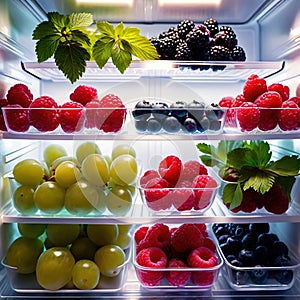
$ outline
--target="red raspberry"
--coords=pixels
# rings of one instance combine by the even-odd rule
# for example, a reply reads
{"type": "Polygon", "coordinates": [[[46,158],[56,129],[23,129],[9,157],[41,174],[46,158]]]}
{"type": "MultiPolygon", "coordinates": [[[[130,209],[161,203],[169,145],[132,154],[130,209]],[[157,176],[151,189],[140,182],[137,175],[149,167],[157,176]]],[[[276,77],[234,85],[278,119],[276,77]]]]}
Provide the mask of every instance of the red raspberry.
{"type": "MultiPolygon", "coordinates": [[[[188,257],[188,265],[193,268],[201,268],[205,269],[215,267],[218,263],[218,259],[215,254],[215,252],[203,246],[198,248],[191,251],[188,257]]],[[[214,281],[214,271],[208,271],[202,270],[204,271],[193,271],[191,275],[191,279],[194,284],[200,286],[207,286],[211,285],[214,281]]]]}
{"type": "Polygon", "coordinates": [[[141,251],[143,249],[151,247],[157,247],[163,249],[168,249],[170,245],[171,238],[171,234],[168,226],[164,224],[158,223],[153,225],[147,230],[147,231],[145,236],[143,240],[142,239],[138,245],[137,244],[136,251],[137,253],[141,251]]]}
{"type": "Polygon", "coordinates": [[[288,100],[282,103],[282,109],[280,110],[278,123],[280,128],[285,131],[291,130],[295,130],[299,129],[300,125],[300,109],[298,105],[293,101],[292,100],[288,100]]]}
{"type": "Polygon", "coordinates": [[[7,100],[5,99],[0,99],[0,127],[0,131],[7,131],[7,129],[4,118],[2,109],[1,108],[7,106],[8,104],[7,100]]]}
{"type": "Polygon", "coordinates": [[[260,118],[260,111],[256,104],[252,102],[243,102],[240,107],[236,109],[237,120],[238,120],[240,127],[242,131],[250,131],[254,130],[258,126],[260,118]]]}
{"type": "Polygon", "coordinates": [[[200,230],[193,224],[183,224],[178,227],[178,228],[173,234],[171,237],[171,244],[175,251],[180,252],[187,252],[199,247],[203,245],[204,239],[204,238],[200,230]]]}
{"type": "Polygon", "coordinates": [[[194,224],[201,232],[204,237],[207,237],[208,235],[207,230],[206,232],[207,228],[207,227],[205,223],[197,223],[195,224],[194,224]]]}
{"type": "Polygon", "coordinates": [[[293,97],[288,100],[290,100],[295,102],[298,106],[299,108],[300,106],[300,97],[293,97]]]}
{"type": "Polygon", "coordinates": [[[244,96],[245,95],[240,94],[236,96],[233,102],[231,107],[237,107],[241,106],[244,102],[247,102],[244,96]]]}
{"type": "Polygon", "coordinates": [[[273,83],[275,84],[271,84],[268,88],[268,91],[274,91],[279,93],[282,99],[282,101],[285,101],[289,99],[290,91],[288,86],[285,86],[279,83],[273,83]]]}
{"type": "Polygon", "coordinates": [[[74,91],[74,92],[70,94],[70,99],[83,105],[84,106],[89,102],[97,99],[97,91],[94,87],[83,85],[79,85],[74,91]]]}
{"type": "Polygon", "coordinates": [[[145,186],[149,181],[153,179],[160,178],[160,177],[159,173],[155,170],[149,170],[145,171],[145,172],[140,179],[140,185],[141,187],[145,187],[145,186]]]}
{"type": "Polygon", "coordinates": [[[24,108],[17,104],[12,104],[14,105],[8,105],[5,107],[1,109],[3,109],[7,128],[13,131],[18,132],[26,132],[29,128],[30,126],[28,109],[24,108]]]}
{"type": "Polygon", "coordinates": [[[195,204],[194,208],[195,210],[199,210],[203,209],[209,205],[213,199],[214,196],[218,185],[216,181],[212,176],[208,175],[198,175],[194,180],[192,185],[194,189],[195,199],[195,204]]]}
{"type": "Polygon", "coordinates": [[[173,191],[172,196],[173,202],[173,206],[179,211],[189,211],[193,209],[195,200],[195,196],[193,191],[191,182],[189,181],[181,181],[178,185],[173,191]]]}
{"type": "Polygon", "coordinates": [[[216,246],[213,240],[209,237],[205,237],[204,241],[203,246],[213,251],[214,253],[216,250],[216,246]]]}
{"type": "Polygon", "coordinates": [[[201,174],[207,175],[208,173],[207,169],[204,165],[199,162],[194,160],[191,160],[184,163],[182,173],[180,179],[183,180],[193,181],[196,176],[199,175],[203,175],[201,174]]]}
{"type": "Polygon", "coordinates": [[[21,106],[26,108],[29,107],[33,99],[33,96],[31,92],[27,86],[19,83],[11,87],[8,91],[6,96],[9,104],[18,104],[21,106]]]}
{"type": "Polygon", "coordinates": [[[71,102],[67,102],[62,105],[60,110],[59,111],[59,118],[61,127],[64,132],[68,133],[72,133],[80,131],[83,127],[84,123],[84,107],[81,103],[73,102],[69,101],[71,102]]]}
{"type": "Polygon", "coordinates": [[[277,125],[278,124],[278,120],[279,110],[275,109],[276,108],[281,108],[282,103],[282,99],[279,93],[271,91],[270,92],[266,92],[261,95],[256,99],[254,103],[260,108],[260,119],[258,127],[263,131],[266,131],[274,129],[277,125]]]}
{"type": "Polygon", "coordinates": [[[100,100],[100,108],[102,108],[99,113],[98,116],[97,125],[96,123],[97,128],[104,131],[105,132],[117,132],[121,129],[123,124],[126,117],[126,109],[120,98],[118,96],[111,94],[109,94],[105,96],[100,100]],[[113,108],[115,109],[110,109],[113,108]]]}
{"type": "Polygon", "coordinates": [[[219,106],[223,108],[229,108],[231,107],[234,100],[234,98],[230,96],[226,97],[223,97],[219,102],[219,106]]]}
{"type": "Polygon", "coordinates": [[[233,117],[231,116],[233,111],[231,110],[230,109],[234,100],[234,98],[232,97],[223,97],[219,102],[219,106],[223,108],[229,108],[226,111],[225,123],[224,126],[233,127],[234,127],[234,124],[235,118],[231,118],[233,117]]]}
{"type": "Polygon", "coordinates": [[[244,85],[243,90],[243,94],[247,102],[253,102],[255,101],[257,97],[261,95],[267,91],[267,85],[265,79],[261,78],[259,78],[259,76],[255,74],[252,74],[247,80],[244,85]]]}
{"type": "Polygon", "coordinates": [[[149,208],[156,211],[169,209],[170,208],[172,204],[172,200],[169,196],[170,190],[168,189],[168,185],[169,185],[167,181],[161,178],[154,178],[147,183],[144,188],[144,193],[145,199],[149,208]]]}
{"type": "Polygon", "coordinates": [[[263,194],[263,196],[264,206],[267,211],[272,213],[275,214],[282,214],[286,212],[288,210],[289,206],[289,199],[285,192],[284,191],[279,185],[275,184],[273,184],[273,185],[267,193],[263,194]]]}
{"type": "MultiPolygon", "coordinates": [[[[188,282],[189,281],[191,276],[191,272],[189,271],[183,271],[177,270],[179,271],[167,271],[166,274],[166,279],[170,285],[171,284],[173,286],[185,286],[188,282]]],[[[187,268],[187,265],[181,260],[174,258],[172,258],[168,263],[167,267],[170,268],[187,268]]]]}
{"type": "Polygon", "coordinates": [[[174,187],[178,181],[180,177],[183,168],[182,163],[182,162],[177,156],[172,155],[165,157],[159,164],[158,171],[162,178],[166,180],[170,185],[170,187],[174,187]]]}
{"type": "Polygon", "coordinates": [[[31,104],[29,108],[29,116],[31,125],[41,132],[54,131],[59,125],[59,113],[58,106],[55,100],[50,97],[46,96],[42,96],[34,100],[31,104]]]}
{"type": "MultiPolygon", "coordinates": [[[[167,265],[167,257],[165,253],[162,249],[155,247],[149,247],[151,248],[146,248],[142,250],[137,254],[136,259],[136,263],[141,266],[149,268],[158,269],[165,268],[167,265]]],[[[136,272],[139,279],[142,284],[148,286],[155,286],[159,285],[164,276],[164,271],[159,270],[153,271],[147,270],[140,268],[136,268],[136,272]]]]}
{"type": "Polygon", "coordinates": [[[233,99],[231,106],[227,111],[225,121],[225,125],[229,126],[229,127],[233,128],[237,127],[236,116],[236,107],[238,107],[243,103],[245,102],[245,99],[243,95],[237,95],[236,98],[233,99]]]}
{"type": "Polygon", "coordinates": [[[136,230],[134,234],[134,237],[136,244],[139,244],[144,238],[149,228],[149,226],[142,226],[136,230]]]}
{"type": "Polygon", "coordinates": [[[86,116],[85,127],[88,128],[95,128],[97,123],[98,115],[100,112],[100,102],[96,100],[94,100],[89,102],[85,105],[86,111],[86,116]]]}

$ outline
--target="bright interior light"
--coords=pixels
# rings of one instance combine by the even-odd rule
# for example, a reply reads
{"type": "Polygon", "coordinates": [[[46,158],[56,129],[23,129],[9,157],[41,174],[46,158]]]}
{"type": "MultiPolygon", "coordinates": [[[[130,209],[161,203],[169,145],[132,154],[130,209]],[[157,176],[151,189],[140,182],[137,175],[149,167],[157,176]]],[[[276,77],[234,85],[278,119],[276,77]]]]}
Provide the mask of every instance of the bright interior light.
{"type": "Polygon", "coordinates": [[[158,0],[158,2],[160,6],[171,5],[183,5],[181,6],[194,5],[202,6],[206,5],[213,6],[218,6],[221,4],[222,0],[158,0]]]}
{"type": "Polygon", "coordinates": [[[77,0],[75,1],[79,4],[84,4],[101,5],[123,5],[132,6],[134,1],[135,0],[77,0]]]}
{"type": "Polygon", "coordinates": [[[290,31],[290,35],[292,38],[300,36],[300,27],[295,27],[297,28],[292,28],[290,31]]]}

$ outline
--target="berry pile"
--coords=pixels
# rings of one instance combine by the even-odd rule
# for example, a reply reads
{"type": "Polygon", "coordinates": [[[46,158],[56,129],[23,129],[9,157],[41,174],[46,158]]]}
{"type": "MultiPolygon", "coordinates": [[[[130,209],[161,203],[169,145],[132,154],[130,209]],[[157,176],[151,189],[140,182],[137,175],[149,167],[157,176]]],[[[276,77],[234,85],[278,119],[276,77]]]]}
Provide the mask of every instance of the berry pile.
{"type": "Polygon", "coordinates": [[[183,224],[178,227],[170,228],[164,224],[158,223],[151,226],[142,226],[135,232],[134,237],[136,248],[134,249],[136,257],[135,262],[136,272],[141,283],[146,286],[157,286],[162,284],[165,279],[168,285],[179,287],[195,285],[201,287],[208,287],[212,285],[217,276],[218,267],[220,264],[216,252],[216,248],[214,242],[209,236],[205,224],[183,224]],[[164,270],[167,268],[173,269],[171,270],[164,270]]]}
{"type": "Polygon", "coordinates": [[[219,25],[217,20],[210,18],[200,24],[196,24],[191,20],[182,20],[177,26],[169,28],[168,30],[160,33],[158,37],[151,37],[150,42],[155,46],[160,57],[160,59],[167,60],[183,60],[206,61],[246,61],[246,55],[244,50],[240,45],[239,47],[237,37],[232,27],[223,25],[224,26],[219,25]]]}
{"type": "Polygon", "coordinates": [[[241,286],[251,284],[264,285],[264,289],[274,279],[281,285],[287,285],[292,282],[294,274],[290,267],[292,263],[289,253],[288,247],[284,242],[280,241],[277,235],[271,232],[268,223],[253,223],[249,224],[213,224],[213,231],[218,241],[220,249],[226,260],[227,265],[230,268],[231,280],[233,284],[241,286]],[[238,270],[233,267],[242,268],[238,270]],[[272,269],[269,267],[277,267],[272,269]]]}
{"type": "Polygon", "coordinates": [[[200,133],[208,131],[218,132],[222,127],[223,120],[225,115],[223,110],[218,105],[214,104],[207,105],[202,102],[194,100],[189,103],[182,101],[177,101],[169,105],[164,102],[156,102],[152,103],[146,100],[142,100],[137,102],[132,112],[135,124],[135,128],[140,132],[157,133],[161,131],[164,131],[168,133],[176,133],[182,131],[185,133],[200,133]]]}
{"type": "Polygon", "coordinates": [[[106,95],[99,100],[97,95],[97,91],[94,87],[82,85],[78,86],[69,96],[71,101],[66,102],[60,105],[52,98],[48,96],[41,96],[35,99],[27,86],[23,84],[17,84],[10,88],[7,94],[7,99],[1,99],[0,106],[2,108],[0,116],[0,130],[6,131],[8,129],[14,132],[27,132],[31,126],[40,132],[52,132],[60,127],[64,133],[73,133],[82,131],[85,128],[95,128],[106,133],[113,133],[117,132],[121,129],[126,117],[126,109],[122,101],[118,96],[111,94],[106,95]]]}
{"type": "Polygon", "coordinates": [[[218,186],[218,184],[214,178],[208,174],[207,168],[197,161],[191,160],[184,163],[177,156],[169,155],[160,161],[159,165],[157,170],[151,169],[146,171],[140,179],[141,193],[144,200],[149,208],[155,211],[174,209],[178,211],[189,211],[194,210],[199,211],[203,211],[209,207],[215,196],[218,186]]]}
{"type": "Polygon", "coordinates": [[[225,126],[232,127],[239,127],[242,131],[247,132],[258,129],[264,132],[272,130],[292,131],[300,129],[300,97],[290,97],[290,91],[289,87],[279,83],[275,83],[268,85],[264,79],[253,73],[247,80],[243,87],[243,93],[234,98],[232,97],[225,97],[220,100],[219,105],[224,108],[229,108],[226,115],[225,126]]]}

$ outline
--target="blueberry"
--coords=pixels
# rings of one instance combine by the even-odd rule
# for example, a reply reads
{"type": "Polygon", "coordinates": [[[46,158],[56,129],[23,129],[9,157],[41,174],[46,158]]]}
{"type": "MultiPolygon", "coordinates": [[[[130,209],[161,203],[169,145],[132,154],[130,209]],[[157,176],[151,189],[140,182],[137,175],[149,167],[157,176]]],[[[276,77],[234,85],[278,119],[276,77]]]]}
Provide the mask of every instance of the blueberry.
{"type": "MultiPolygon", "coordinates": [[[[261,268],[257,268],[259,269],[255,269],[251,270],[251,277],[253,282],[257,284],[263,284],[267,282],[269,274],[268,270],[261,268]]],[[[261,266],[257,266],[255,267],[259,267],[261,266]]]]}
{"type": "Polygon", "coordinates": [[[205,110],[205,103],[194,100],[192,102],[187,105],[188,111],[188,116],[193,118],[198,122],[200,122],[204,114],[205,110]]]}
{"type": "Polygon", "coordinates": [[[170,114],[176,118],[181,118],[186,117],[187,111],[186,106],[187,108],[187,103],[183,101],[176,101],[176,102],[171,104],[170,107],[170,114]]]}
{"type": "Polygon", "coordinates": [[[242,226],[238,225],[235,230],[235,233],[234,233],[237,238],[242,239],[247,232],[246,228],[242,226]]]}
{"type": "Polygon", "coordinates": [[[223,234],[225,235],[221,235],[218,239],[219,244],[222,244],[226,242],[229,236],[228,234],[223,234]]]}
{"type": "Polygon", "coordinates": [[[181,125],[177,119],[178,118],[176,118],[172,116],[169,116],[165,118],[162,124],[163,129],[168,132],[173,133],[180,131],[181,125]]]}
{"type": "Polygon", "coordinates": [[[143,100],[141,101],[140,101],[136,104],[134,110],[133,108],[132,114],[135,120],[142,121],[144,121],[150,117],[151,113],[152,106],[151,105],[148,101],[144,100],[143,100]]]}
{"type": "Polygon", "coordinates": [[[217,237],[221,237],[219,236],[227,234],[229,233],[227,229],[226,230],[225,226],[221,226],[217,228],[215,232],[215,234],[217,237]]]}
{"type": "Polygon", "coordinates": [[[238,257],[243,264],[245,266],[249,267],[254,265],[254,254],[252,250],[243,249],[238,253],[238,257]]]}
{"type": "Polygon", "coordinates": [[[230,253],[233,254],[238,254],[238,253],[241,249],[241,247],[242,245],[240,240],[234,237],[229,237],[226,242],[228,244],[230,253]]]}
{"type": "Polygon", "coordinates": [[[269,223],[253,223],[249,225],[249,231],[257,235],[257,236],[263,233],[268,233],[270,229],[269,223]]]}
{"type": "Polygon", "coordinates": [[[259,235],[257,239],[257,243],[261,245],[264,245],[270,249],[275,241],[279,241],[279,239],[277,235],[273,233],[263,233],[259,235]]]}
{"type": "Polygon", "coordinates": [[[160,131],[162,127],[161,123],[156,119],[154,118],[149,118],[147,122],[147,129],[149,133],[156,133],[160,131]]]}
{"type": "Polygon", "coordinates": [[[205,111],[206,117],[210,120],[220,120],[224,114],[224,112],[218,104],[215,104],[213,103],[208,106],[207,106],[205,111]]]}
{"type": "Polygon", "coordinates": [[[224,242],[226,243],[220,244],[220,248],[225,257],[227,257],[230,253],[231,255],[230,248],[230,247],[227,242],[224,242]]]}
{"type": "Polygon", "coordinates": [[[250,233],[248,233],[243,237],[242,242],[242,246],[246,249],[254,249],[256,244],[257,239],[255,235],[254,234],[249,232],[250,233]]]}
{"type": "Polygon", "coordinates": [[[183,125],[185,129],[188,133],[195,133],[197,130],[197,126],[198,128],[196,121],[194,119],[190,118],[186,118],[186,119],[183,124],[183,125]]]}
{"type": "Polygon", "coordinates": [[[281,256],[283,255],[279,256],[274,260],[274,266],[277,267],[289,266],[290,264],[290,258],[287,256],[281,256]]]}
{"type": "Polygon", "coordinates": [[[146,121],[142,120],[136,120],[135,122],[135,126],[136,130],[143,132],[147,130],[147,126],[148,122],[145,120],[146,121]]]}
{"type": "Polygon", "coordinates": [[[162,102],[157,102],[153,104],[152,105],[152,113],[153,117],[159,120],[163,120],[169,113],[169,108],[167,104],[162,102]]]}
{"type": "Polygon", "coordinates": [[[272,246],[271,249],[271,255],[274,259],[275,258],[279,256],[287,256],[289,251],[289,250],[287,246],[284,242],[280,241],[275,241],[272,246]]]}
{"type": "Polygon", "coordinates": [[[255,262],[259,264],[266,264],[266,263],[269,258],[268,248],[266,246],[262,245],[258,245],[254,250],[255,262]]]}
{"type": "Polygon", "coordinates": [[[232,260],[233,261],[237,260],[237,257],[235,255],[231,254],[229,254],[226,258],[228,262],[232,264],[232,260]]]}
{"type": "Polygon", "coordinates": [[[289,284],[293,279],[293,271],[291,270],[278,270],[277,272],[276,270],[274,276],[277,281],[282,284],[289,284]]]}
{"type": "Polygon", "coordinates": [[[239,260],[238,259],[234,259],[234,260],[229,261],[230,264],[236,267],[243,267],[243,263],[239,260]]]}

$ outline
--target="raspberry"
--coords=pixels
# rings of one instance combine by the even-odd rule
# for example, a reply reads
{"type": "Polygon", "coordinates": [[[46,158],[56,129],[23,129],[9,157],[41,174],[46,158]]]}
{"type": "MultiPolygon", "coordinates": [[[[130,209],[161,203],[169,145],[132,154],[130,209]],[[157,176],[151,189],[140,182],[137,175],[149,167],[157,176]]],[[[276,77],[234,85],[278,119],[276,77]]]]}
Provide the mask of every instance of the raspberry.
{"type": "Polygon", "coordinates": [[[166,157],[159,163],[159,167],[158,169],[159,173],[163,179],[170,183],[170,187],[174,187],[176,184],[181,174],[182,170],[182,161],[177,157],[173,155],[171,155],[166,157]]]}
{"type": "Polygon", "coordinates": [[[295,130],[299,129],[300,125],[300,109],[297,104],[293,101],[292,100],[288,100],[282,103],[282,108],[279,113],[279,117],[278,122],[280,128],[285,131],[290,130],[295,130]]]}
{"type": "Polygon", "coordinates": [[[204,239],[202,234],[200,230],[193,224],[183,224],[178,227],[178,228],[173,234],[171,237],[171,244],[175,251],[180,252],[187,252],[199,247],[203,245],[204,239]]]}
{"type": "Polygon", "coordinates": [[[155,170],[147,170],[142,176],[140,179],[140,185],[141,187],[145,187],[146,184],[151,180],[156,178],[160,178],[160,177],[159,173],[155,170]]]}
{"type": "Polygon", "coordinates": [[[59,111],[59,118],[61,127],[63,131],[67,133],[71,133],[80,131],[83,127],[84,123],[84,107],[81,103],[73,102],[69,101],[71,102],[67,102],[62,105],[60,110],[59,111]]]}
{"type": "Polygon", "coordinates": [[[0,99],[0,127],[0,131],[7,131],[7,129],[4,118],[2,109],[1,108],[7,106],[8,104],[7,100],[5,99],[0,99]]]}
{"type": "Polygon", "coordinates": [[[190,160],[190,161],[185,162],[183,166],[182,174],[180,179],[183,180],[193,181],[194,178],[198,175],[203,175],[201,174],[207,175],[208,173],[207,169],[204,165],[199,162],[194,160],[190,160]]]}
{"type": "Polygon", "coordinates": [[[289,199],[285,192],[284,191],[279,185],[275,184],[273,184],[273,185],[268,192],[263,195],[264,206],[266,210],[274,214],[282,214],[286,212],[288,210],[289,206],[289,199]]]}
{"type": "Polygon", "coordinates": [[[288,100],[290,100],[295,102],[298,106],[299,108],[300,106],[300,97],[293,97],[288,100]]]}
{"type": "MultiPolygon", "coordinates": [[[[245,99],[243,95],[239,95],[235,97],[237,98],[232,98],[232,100],[231,105],[227,111],[225,121],[225,125],[232,128],[237,127],[236,116],[236,111],[235,107],[239,107],[244,101],[245,103],[245,99]]],[[[227,105],[229,105],[229,102],[231,101],[228,101],[227,105]]],[[[227,103],[225,102],[223,105],[224,105],[227,103]]]]}
{"type": "Polygon", "coordinates": [[[219,102],[219,106],[223,108],[223,107],[225,108],[229,108],[231,107],[234,100],[234,98],[229,96],[230,97],[223,97],[219,102]]]}
{"type": "Polygon", "coordinates": [[[203,246],[213,251],[214,253],[216,250],[216,246],[214,242],[211,238],[207,237],[205,237],[204,241],[203,246]]]}
{"type": "Polygon", "coordinates": [[[6,97],[9,104],[18,104],[21,106],[26,108],[29,107],[33,99],[33,96],[31,92],[27,86],[19,83],[11,87],[8,91],[6,97]]]}
{"type": "Polygon", "coordinates": [[[239,108],[237,108],[237,112],[236,113],[239,124],[242,131],[251,131],[257,127],[259,123],[260,117],[260,111],[256,104],[252,102],[243,102],[239,108]]]}
{"type": "Polygon", "coordinates": [[[244,85],[243,90],[243,94],[247,102],[254,102],[256,98],[262,94],[267,91],[267,85],[265,79],[261,78],[259,78],[259,76],[255,74],[252,74],[247,80],[244,85]]]}
{"type": "Polygon", "coordinates": [[[275,128],[278,124],[278,120],[279,110],[274,109],[277,108],[281,108],[282,104],[282,100],[280,94],[276,92],[270,91],[264,93],[257,98],[254,103],[260,108],[260,119],[258,127],[263,131],[271,130],[275,128]]]}
{"type": "Polygon", "coordinates": [[[73,93],[70,94],[70,100],[77,102],[83,105],[84,106],[89,102],[97,99],[97,90],[93,87],[84,85],[80,85],[75,89],[73,93]]]}
{"type": "MultiPolygon", "coordinates": [[[[182,271],[178,270],[180,271],[170,271],[166,272],[166,279],[170,285],[171,284],[173,286],[185,286],[188,282],[189,281],[191,276],[191,272],[189,271],[182,271]]],[[[187,268],[187,265],[182,261],[178,259],[174,258],[172,258],[168,263],[167,267],[170,268],[187,268]]]]}
{"type": "Polygon", "coordinates": [[[3,107],[6,123],[7,128],[13,131],[18,132],[26,132],[29,128],[30,126],[28,109],[24,108],[17,104],[13,104],[11,105],[7,105],[4,109],[3,107]]]}
{"type": "Polygon", "coordinates": [[[173,190],[172,196],[173,202],[173,206],[179,211],[187,211],[191,210],[194,206],[195,197],[193,192],[192,185],[190,181],[181,181],[177,187],[173,190]]]}
{"type": "MultiPolygon", "coordinates": [[[[137,254],[136,259],[137,264],[143,267],[151,268],[156,269],[165,268],[167,265],[167,257],[163,250],[159,248],[155,247],[149,247],[151,248],[146,248],[142,250],[137,254]]],[[[136,272],[139,279],[142,284],[148,286],[155,286],[159,285],[164,276],[164,272],[159,270],[153,271],[142,269],[136,268],[136,272]]]]}
{"type": "Polygon", "coordinates": [[[139,244],[144,238],[149,228],[148,226],[143,226],[139,228],[135,231],[134,237],[136,244],[139,244]]]}
{"type": "Polygon", "coordinates": [[[194,189],[195,199],[195,204],[194,208],[195,210],[199,210],[203,209],[209,205],[213,199],[216,189],[218,185],[214,178],[213,178],[209,175],[198,175],[194,180],[192,185],[194,189]]]}
{"type": "Polygon", "coordinates": [[[144,238],[144,239],[141,240],[136,249],[137,253],[141,251],[143,249],[151,247],[157,247],[162,249],[166,249],[170,246],[171,234],[168,226],[160,223],[159,223],[152,225],[147,231],[144,238]]]}
{"type": "Polygon", "coordinates": [[[30,106],[29,116],[31,124],[34,127],[38,130],[42,132],[52,131],[56,129],[59,125],[59,113],[58,106],[54,99],[50,97],[46,96],[41,96],[33,101],[30,106]]]}
{"type": "Polygon", "coordinates": [[[290,91],[288,86],[285,86],[279,83],[273,83],[275,84],[271,84],[268,88],[268,91],[274,91],[279,93],[282,99],[282,101],[285,101],[289,99],[290,91]]]}
{"type": "Polygon", "coordinates": [[[168,189],[168,185],[169,185],[167,181],[161,178],[154,178],[147,183],[144,188],[144,193],[145,199],[149,208],[156,211],[168,209],[171,207],[172,203],[171,197],[168,197],[170,190],[168,189]]]}
{"type": "Polygon", "coordinates": [[[88,128],[95,128],[96,126],[98,115],[100,112],[99,107],[100,109],[100,105],[99,101],[95,100],[91,100],[93,101],[89,101],[85,106],[86,110],[86,114],[85,127],[88,128]]]}
{"type": "Polygon", "coordinates": [[[96,123],[97,128],[104,131],[105,132],[118,132],[121,128],[123,124],[126,117],[126,109],[120,98],[118,96],[111,94],[109,94],[105,96],[100,100],[100,108],[102,108],[99,113],[98,116],[97,125],[96,123]],[[114,109],[109,109],[111,108],[116,108],[114,109]]]}

